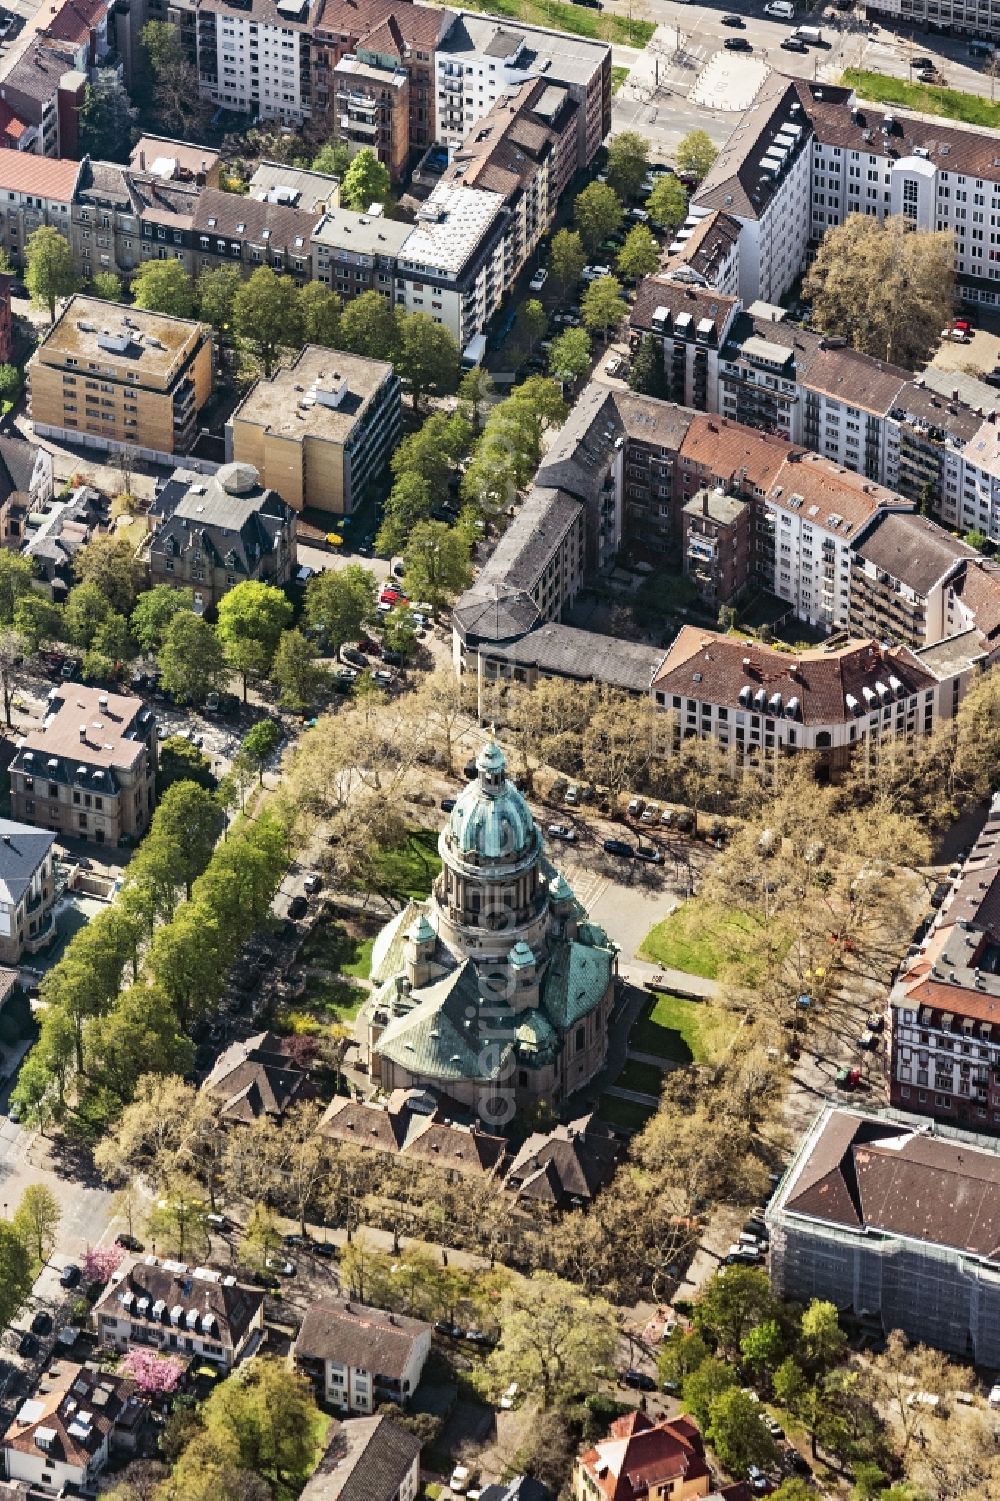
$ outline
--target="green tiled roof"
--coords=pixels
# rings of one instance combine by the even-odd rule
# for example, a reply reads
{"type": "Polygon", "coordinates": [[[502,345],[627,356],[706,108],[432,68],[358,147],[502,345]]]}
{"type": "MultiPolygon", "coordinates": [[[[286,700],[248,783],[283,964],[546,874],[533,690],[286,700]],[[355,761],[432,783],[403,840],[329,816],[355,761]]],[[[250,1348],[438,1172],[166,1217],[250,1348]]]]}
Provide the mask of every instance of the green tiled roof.
{"type": "Polygon", "coordinates": [[[564,1031],[588,1014],[597,1006],[611,982],[613,957],[610,950],[576,942],[557,945],[544,980],[542,1002],[546,1014],[557,1030],[564,1031]]]}
{"type": "Polygon", "coordinates": [[[513,1043],[496,1045],[496,1037],[502,1033],[492,1004],[489,1033],[480,1030],[480,986],[478,973],[470,960],[460,967],[421,991],[419,1004],[408,1014],[392,1019],[376,1045],[376,1051],[417,1076],[444,1081],[493,1078],[509,1064],[513,1043]]]}
{"type": "Polygon", "coordinates": [[[518,1020],[517,1032],[518,1060],[529,1065],[550,1061],[559,1052],[559,1040],[547,1018],[541,1010],[533,1009],[521,1014],[518,1020]]]}
{"type": "Polygon", "coordinates": [[[448,836],[460,853],[467,853],[490,859],[515,858],[533,849],[539,841],[531,812],[523,796],[506,778],[504,752],[492,741],[480,753],[476,762],[479,773],[459,797],[449,819],[448,836]]]}
{"type": "Polygon", "coordinates": [[[423,912],[423,906],[410,902],[401,912],[397,914],[380,930],[373,943],[371,970],[371,981],[375,987],[393,977],[403,969],[403,952],[407,930],[423,912]]]}

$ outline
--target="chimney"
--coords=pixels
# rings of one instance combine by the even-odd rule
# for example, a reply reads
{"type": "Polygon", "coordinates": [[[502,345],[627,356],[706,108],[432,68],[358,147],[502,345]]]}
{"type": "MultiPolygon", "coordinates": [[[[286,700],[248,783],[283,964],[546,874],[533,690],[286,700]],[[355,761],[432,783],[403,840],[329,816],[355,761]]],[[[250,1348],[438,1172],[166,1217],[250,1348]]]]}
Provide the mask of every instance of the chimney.
{"type": "Polygon", "coordinates": [[[139,169],[144,172],[146,164],[145,159],[145,151],[140,149],[139,158],[139,169]]]}
{"type": "Polygon", "coordinates": [[[6,846],[11,846],[11,836],[8,834],[3,834],[3,841],[6,846]]]}
{"type": "Polygon", "coordinates": [[[988,415],[987,419],[991,425],[996,425],[997,415],[996,411],[992,410],[988,415]]]}
{"type": "Polygon", "coordinates": [[[703,493],[703,503],[702,510],[703,516],[708,517],[709,515],[709,496],[707,488],[703,493]]]}
{"type": "Polygon", "coordinates": [[[81,724],[79,727],[79,738],[81,743],[86,743],[87,735],[87,728],[85,724],[81,724]]]}
{"type": "Polygon", "coordinates": [[[952,401],[959,401],[959,390],[956,388],[952,390],[952,401]]]}

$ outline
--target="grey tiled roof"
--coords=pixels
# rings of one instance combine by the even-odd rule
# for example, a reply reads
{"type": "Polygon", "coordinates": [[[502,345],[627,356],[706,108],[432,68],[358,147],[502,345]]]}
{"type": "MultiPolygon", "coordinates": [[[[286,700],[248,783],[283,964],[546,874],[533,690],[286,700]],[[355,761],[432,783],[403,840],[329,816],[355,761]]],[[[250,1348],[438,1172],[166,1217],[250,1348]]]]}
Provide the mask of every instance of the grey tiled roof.
{"type": "Polygon", "coordinates": [[[420,1442],[413,1434],[387,1417],[375,1415],[333,1423],[324,1454],[301,1494],[301,1501],[394,1501],[421,1450],[420,1442]]]}
{"type": "Polygon", "coordinates": [[[294,1346],[296,1357],[331,1361],[366,1370],[378,1377],[401,1379],[410,1360],[415,1343],[430,1331],[431,1325],[426,1322],[347,1300],[325,1299],[310,1303],[294,1346]]]}
{"type": "Polygon", "coordinates": [[[46,857],[55,839],[54,833],[0,818],[0,899],[14,906],[21,900],[31,881],[33,874],[46,857]]]}
{"type": "Polygon", "coordinates": [[[552,673],[585,681],[596,680],[628,691],[646,693],[666,654],[662,649],[555,623],[543,623],[519,640],[489,648],[489,655],[523,666],[533,667],[544,673],[552,673]]]}

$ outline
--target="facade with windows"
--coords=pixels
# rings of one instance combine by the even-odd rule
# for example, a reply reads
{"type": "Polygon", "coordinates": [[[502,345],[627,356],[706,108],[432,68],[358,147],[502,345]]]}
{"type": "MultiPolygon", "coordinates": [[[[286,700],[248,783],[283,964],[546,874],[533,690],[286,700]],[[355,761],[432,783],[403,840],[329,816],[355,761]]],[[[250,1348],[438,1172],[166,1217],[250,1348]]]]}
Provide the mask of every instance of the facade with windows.
{"type": "Polygon", "coordinates": [[[319,7],[314,0],[168,0],[168,20],[178,28],[182,46],[197,69],[201,94],[222,108],[299,125],[312,114],[311,23],[319,7]]]}
{"type": "Polygon", "coordinates": [[[239,1284],[235,1276],[210,1267],[191,1267],[176,1261],[160,1261],[153,1255],[127,1261],[115,1271],[91,1314],[100,1346],[120,1352],[143,1347],[209,1363],[226,1373],[259,1348],[264,1324],[264,1290],[239,1284]]]}

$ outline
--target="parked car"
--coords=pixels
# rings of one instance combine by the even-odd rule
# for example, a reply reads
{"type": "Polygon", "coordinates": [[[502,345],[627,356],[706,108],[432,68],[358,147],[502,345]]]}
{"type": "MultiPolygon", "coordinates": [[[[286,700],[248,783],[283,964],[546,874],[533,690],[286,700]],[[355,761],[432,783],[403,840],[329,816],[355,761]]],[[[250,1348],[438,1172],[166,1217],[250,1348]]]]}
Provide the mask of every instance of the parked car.
{"type": "Polygon", "coordinates": [[[120,1247],[135,1254],[139,1254],[143,1252],[145,1246],[134,1236],[127,1233],[119,1233],[115,1239],[115,1244],[120,1247]]]}
{"type": "Polygon", "coordinates": [[[657,864],[662,864],[664,861],[664,857],[661,851],[654,847],[646,847],[639,845],[634,851],[634,857],[646,863],[657,864]]]}
{"type": "Polygon", "coordinates": [[[265,1263],[266,1268],[282,1276],[289,1277],[296,1275],[296,1268],[294,1263],[280,1256],[267,1256],[265,1263]]]}
{"type": "Polygon", "coordinates": [[[581,802],[580,790],[577,785],[573,784],[566,789],[565,796],[565,803],[572,805],[577,805],[581,802]]]}
{"type": "Polygon", "coordinates": [[[646,1373],[633,1368],[630,1368],[621,1374],[619,1378],[620,1385],[644,1392],[652,1392],[656,1390],[656,1383],[653,1377],[646,1373]]]}
{"type": "Polygon", "coordinates": [[[741,16],[734,14],[722,15],[721,24],[724,26],[741,29],[745,29],[745,22],[741,16]]]}
{"type": "Polygon", "coordinates": [[[60,1284],[65,1288],[74,1288],[80,1282],[82,1274],[80,1267],[72,1263],[68,1263],[62,1270],[60,1274],[60,1284]]]}
{"type": "Polygon", "coordinates": [[[34,1316],[31,1323],[31,1333],[44,1336],[49,1333],[53,1326],[53,1321],[50,1313],[44,1310],[40,1310],[34,1316]]]}
{"type": "Polygon", "coordinates": [[[753,45],[744,37],[738,36],[736,37],[729,37],[725,39],[724,47],[729,50],[744,52],[753,52],[753,45]]]}
{"type": "Polygon", "coordinates": [[[548,826],[547,831],[549,837],[566,842],[574,842],[577,837],[576,831],[570,826],[560,823],[553,823],[548,826]]]}
{"type": "Polygon", "coordinates": [[[876,1038],[874,1033],[867,1028],[861,1035],[859,1039],[859,1046],[862,1050],[869,1051],[874,1050],[876,1043],[876,1038]]]}
{"type": "Polygon", "coordinates": [[[468,1492],[473,1478],[470,1468],[459,1463],[453,1468],[448,1484],[451,1491],[458,1495],[463,1495],[468,1492]]]}
{"type": "Polygon", "coordinates": [[[632,797],[627,806],[627,813],[629,817],[635,818],[639,818],[644,810],[645,804],[644,799],[637,797],[632,797]]]}
{"type": "Polygon", "coordinates": [[[298,894],[293,897],[289,903],[288,910],[288,916],[294,920],[298,920],[305,916],[308,911],[308,902],[304,895],[298,894]]]}
{"type": "Polygon", "coordinates": [[[30,1332],[24,1332],[19,1341],[17,1347],[18,1352],[22,1357],[29,1358],[34,1357],[39,1351],[40,1346],[36,1338],[30,1332]]]}
{"type": "Polygon", "coordinates": [[[315,873],[309,873],[305,878],[303,884],[304,889],[307,894],[312,895],[319,891],[322,885],[322,879],[320,875],[315,873]]]}
{"type": "Polygon", "coordinates": [[[630,859],[634,857],[634,851],[632,846],[622,840],[616,839],[609,839],[603,842],[603,849],[608,853],[623,858],[630,859]]]}
{"type": "Polygon", "coordinates": [[[440,805],[441,810],[450,813],[456,805],[456,798],[446,798],[441,800],[440,805]]]}
{"type": "Polygon", "coordinates": [[[627,368],[624,361],[619,356],[612,356],[606,362],[604,368],[606,374],[613,378],[619,378],[624,374],[627,368]]]}
{"type": "Polygon", "coordinates": [[[861,1082],[861,1069],[844,1066],[837,1071],[835,1082],[838,1088],[853,1089],[861,1082]]]}
{"type": "Polygon", "coordinates": [[[941,331],[941,340],[956,342],[964,344],[971,342],[969,334],[953,326],[949,326],[941,331]]]}
{"type": "Polygon", "coordinates": [[[517,1382],[512,1382],[504,1392],[500,1400],[500,1408],[505,1411],[512,1409],[519,1391],[519,1386],[517,1382]]]}
{"type": "Polygon", "coordinates": [[[783,1440],[785,1437],[785,1431],[779,1422],[769,1415],[765,1415],[764,1420],[765,1425],[774,1440],[783,1440]]]}
{"type": "Polygon", "coordinates": [[[659,821],[660,811],[658,807],[654,804],[648,804],[643,810],[640,817],[640,821],[643,825],[650,826],[654,825],[659,821]]]}
{"type": "Polygon", "coordinates": [[[539,268],[532,277],[529,283],[530,290],[535,291],[540,291],[544,286],[548,277],[548,271],[544,268],[539,268]]]}
{"type": "Polygon", "coordinates": [[[883,1029],[885,1021],[884,1013],[878,1012],[872,1012],[867,1016],[866,1023],[867,1029],[874,1033],[881,1033],[883,1029]]]}
{"type": "Polygon", "coordinates": [[[582,280],[589,282],[611,275],[611,267],[604,265],[596,264],[585,266],[582,273],[582,280]]]}

